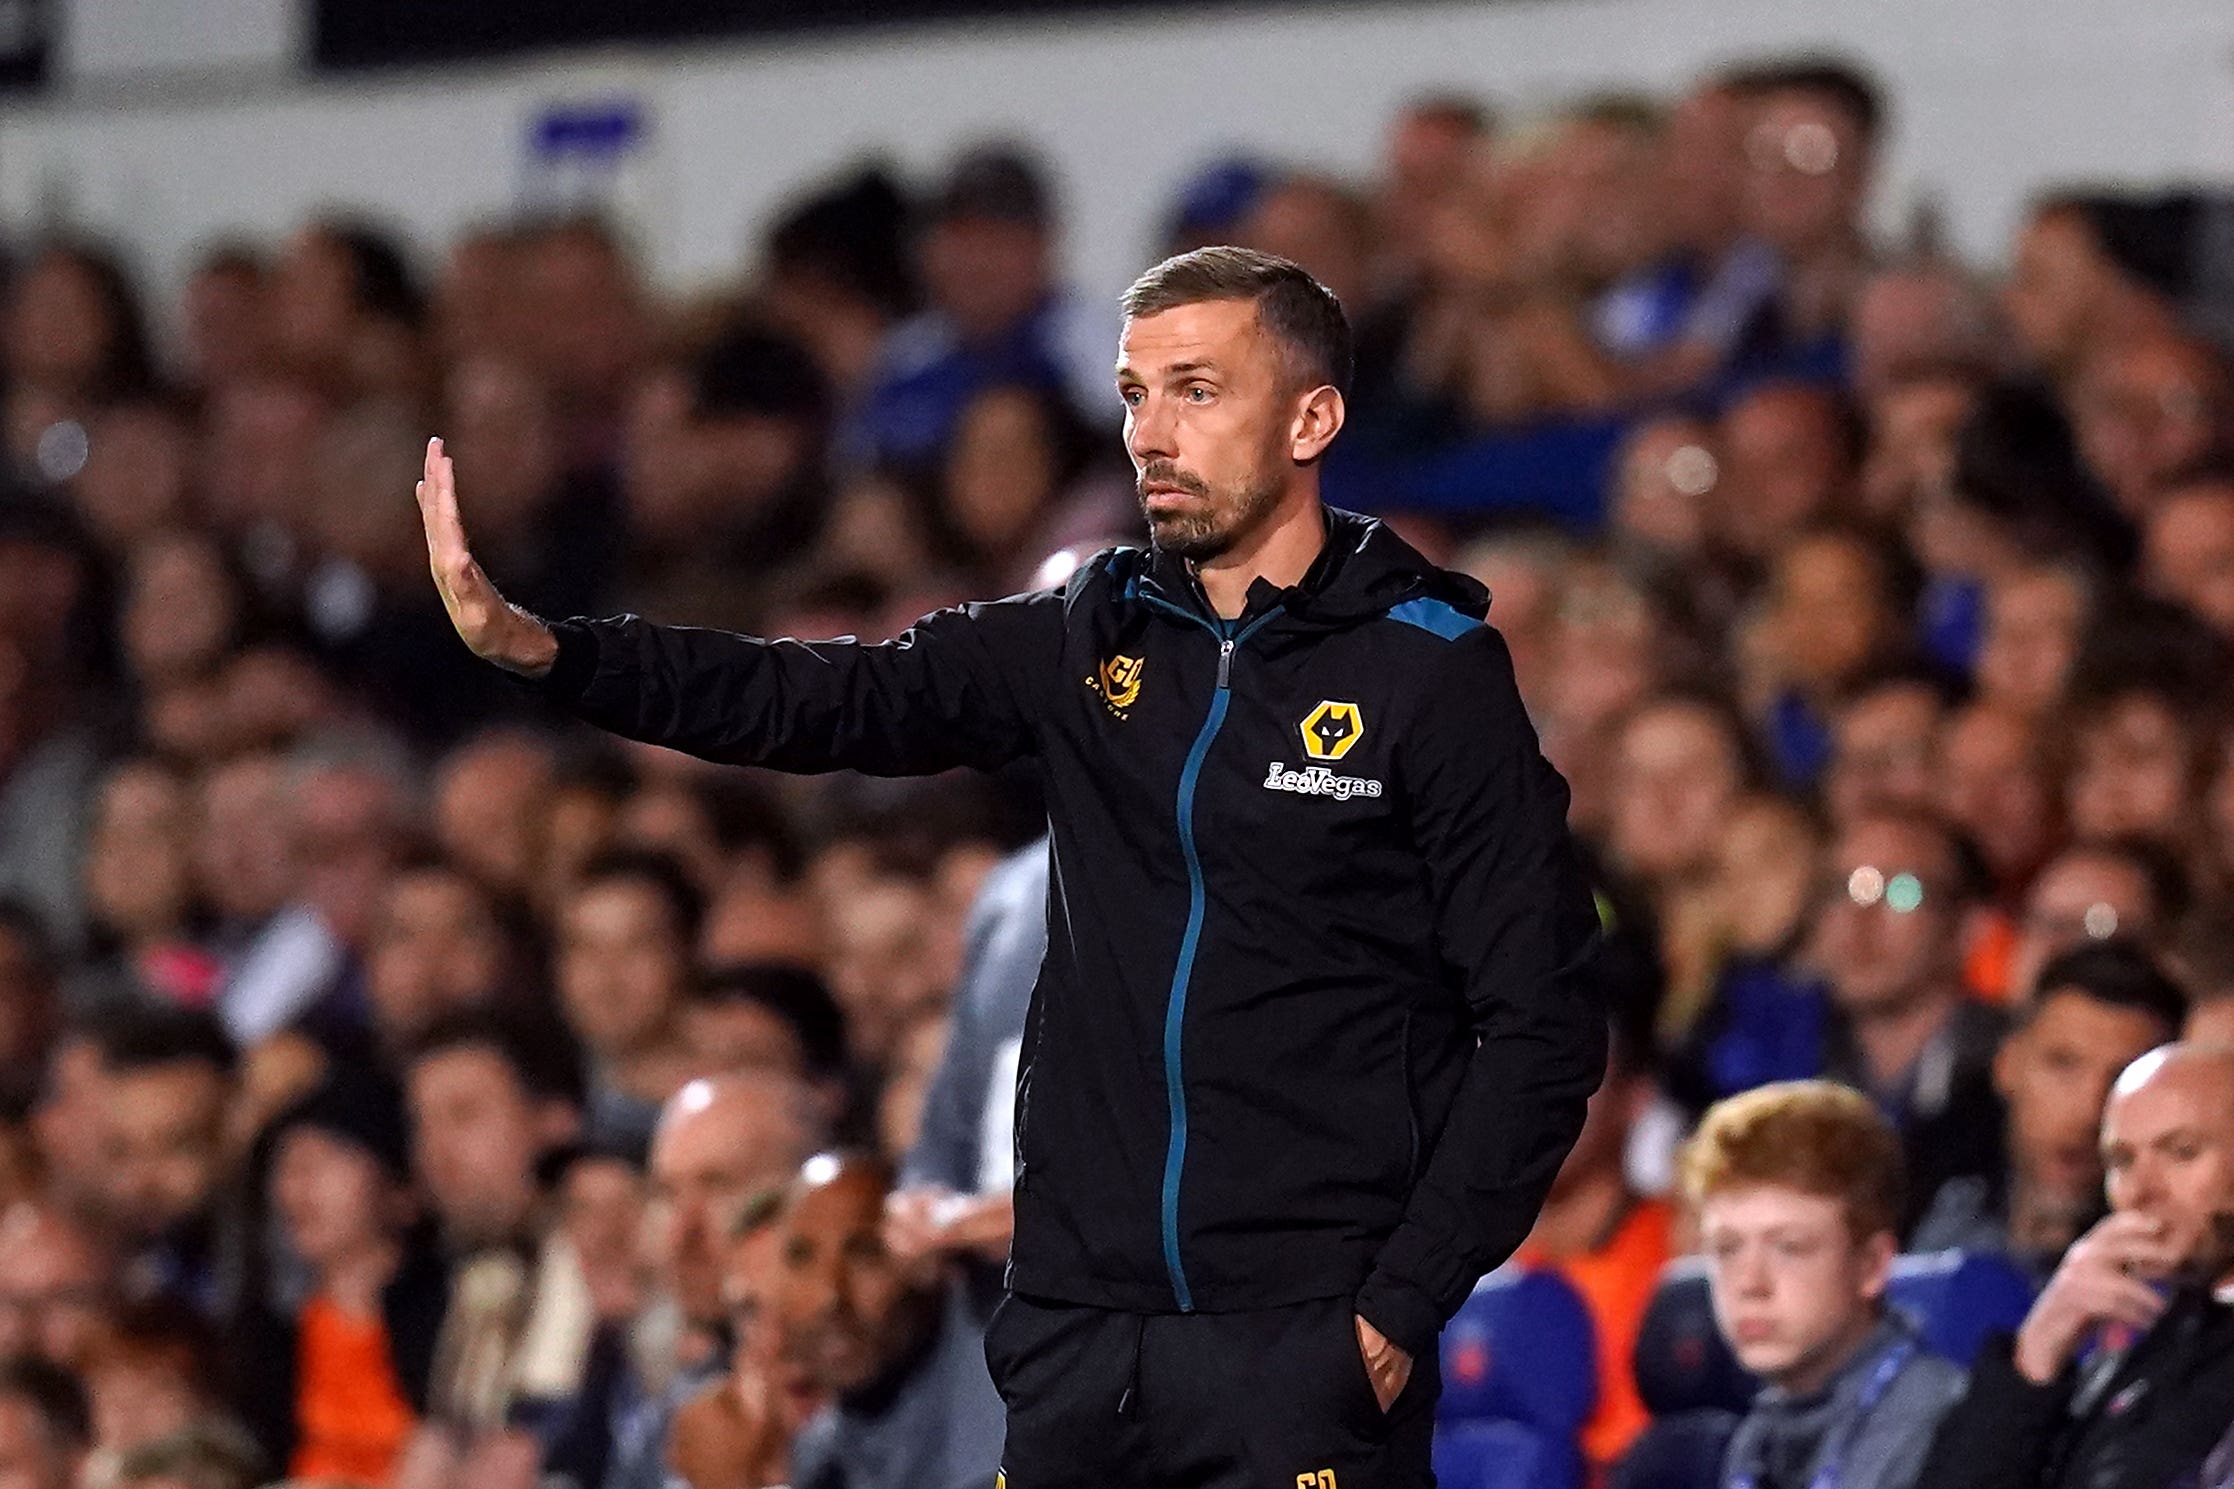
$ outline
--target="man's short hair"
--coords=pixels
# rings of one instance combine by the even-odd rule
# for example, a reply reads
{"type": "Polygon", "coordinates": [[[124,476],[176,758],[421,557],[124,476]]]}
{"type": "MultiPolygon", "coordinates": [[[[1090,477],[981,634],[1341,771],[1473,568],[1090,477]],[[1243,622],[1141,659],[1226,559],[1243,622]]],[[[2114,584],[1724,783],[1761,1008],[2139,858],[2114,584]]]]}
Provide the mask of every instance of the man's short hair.
{"type": "Polygon", "coordinates": [[[1855,817],[1845,830],[1848,835],[1865,826],[1887,825],[1930,836],[1940,841],[1948,857],[1951,879],[1944,885],[1930,887],[1933,894],[1953,897],[1957,909],[1987,897],[1994,883],[1991,870],[1975,841],[1947,818],[1930,809],[1896,804],[1871,807],[1855,817]]]}
{"type": "Polygon", "coordinates": [[[1736,91],[1756,98],[1775,92],[1802,92],[1821,96],[1850,116],[1866,142],[1876,143],[1884,127],[1885,108],[1880,88],[1859,67],[1839,59],[1827,57],[1805,57],[1741,67],[1725,75],[1736,91]]]}
{"type": "Polygon", "coordinates": [[[1231,246],[1209,246],[1167,259],[1138,278],[1121,299],[1121,311],[1128,321],[1188,305],[1240,300],[1254,304],[1260,324],[1281,346],[1294,371],[1311,386],[1329,384],[1347,395],[1353,372],[1352,333],[1346,316],[1336,296],[1295,262],[1259,251],[1231,246]]]}
{"type": "Polygon", "coordinates": [[[779,962],[755,962],[716,968],[703,974],[692,991],[693,1003],[714,1007],[741,1004],[757,1006],[783,1022],[799,1042],[805,1076],[815,1080],[842,1075],[847,1065],[845,1014],[822,978],[810,969],[779,962]]]}
{"type": "Polygon", "coordinates": [[[237,1066],[237,1051],[217,1018],[209,1012],[166,1005],[151,1004],[123,1009],[89,1024],[104,1067],[112,1073],[146,1071],[188,1063],[208,1063],[221,1077],[230,1077],[237,1066]]]}
{"type": "Polygon", "coordinates": [[[1708,1111],[1679,1161],[1682,1192],[1694,1208],[1721,1192],[1757,1185],[1777,1185],[1841,1203],[1855,1240],[1897,1230],[1905,1196],[1905,1177],[1899,1136],[1876,1106],[1859,1092],[1831,1081],[1809,1080],[1770,1084],[1720,1102],[1708,1111]]]}
{"type": "Polygon", "coordinates": [[[2029,1023],[2047,998],[2064,993],[2075,993],[2102,1004],[2143,1014],[2158,1023],[2168,1039],[2177,1033],[2184,1020],[2186,1005],[2181,991],[2140,944],[2126,937],[2096,942],[2086,942],[2049,960],[2037,977],[2024,1021],[2029,1023]]]}
{"type": "Polygon", "coordinates": [[[512,1070],[525,1092],[534,1100],[557,1100],[579,1108],[585,1102],[585,1086],[578,1053],[554,1020],[529,1020],[486,1009],[466,1009],[438,1018],[412,1045],[405,1066],[406,1071],[437,1055],[459,1050],[482,1050],[495,1056],[512,1070]]]}
{"type": "Polygon", "coordinates": [[[705,913],[705,896],[678,860],[666,853],[633,849],[617,849],[597,854],[580,870],[571,895],[577,898],[589,889],[610,883],[634,883],[650,888],[667,909],[672,925],[686,952],[695,947],[705,913]]]}
{"type": "Polygon", "coordinates": [[[2051,861],[2051,865],[2067,858],[2093,858],[2114,861],[2140,874],[2149,895],[2151,924],[2160,929],[2174,925],[2188,914],[2193,888],[2188,870],[2176,853],[2152,840],[2129,834],[2071,845],[2051,861]]]}
{"type": "Polygon", "coordinates": [[[36,1356],[20,1356],[0,1361],[0,1399],[15,1399],[28,1405],[38,1417],[52,1447],[61,1452],[81,1452],[91,1445],[93,1437],[91,1411],[86,1391],[74,1373],[36,1356]]]}

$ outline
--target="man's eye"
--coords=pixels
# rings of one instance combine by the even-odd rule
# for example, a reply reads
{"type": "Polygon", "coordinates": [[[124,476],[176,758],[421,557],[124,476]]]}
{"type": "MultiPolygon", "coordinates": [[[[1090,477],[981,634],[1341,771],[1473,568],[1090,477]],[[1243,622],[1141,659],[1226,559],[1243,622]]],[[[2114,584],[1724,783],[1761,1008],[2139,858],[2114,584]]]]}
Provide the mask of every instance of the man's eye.
{"type": "Polygon", "coordinates": [[[1211,390],[1199,385],[1188,388],[1186,395],[1189,401],[1198,403],[1208,401],[1211,390]]]}

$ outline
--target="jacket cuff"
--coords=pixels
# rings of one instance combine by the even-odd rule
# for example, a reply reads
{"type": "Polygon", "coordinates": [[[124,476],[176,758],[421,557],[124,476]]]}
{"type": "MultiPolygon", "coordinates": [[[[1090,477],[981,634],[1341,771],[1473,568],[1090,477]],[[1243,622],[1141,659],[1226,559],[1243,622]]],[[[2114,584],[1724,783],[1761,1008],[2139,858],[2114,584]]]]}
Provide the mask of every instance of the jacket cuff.
{"type": "Polygon", "coordinates": [[[1367,1281],[1354,1300],[1355,1311],[1417,1362],[1436,1352],[1443,1320],[1442,1311],[1426,1295],[1410,1285],[1376,1271],[1367,1281]]]}
{"type": "Polygon", "coordinates": [[[549,623],[558,644],[557,654],[550,671],[530,684],[546,696],[563,703],[577,702],[587,690],[595,675],[599,658],[599,643],[595,632],[586,621],[577,618],[549,623]]]}

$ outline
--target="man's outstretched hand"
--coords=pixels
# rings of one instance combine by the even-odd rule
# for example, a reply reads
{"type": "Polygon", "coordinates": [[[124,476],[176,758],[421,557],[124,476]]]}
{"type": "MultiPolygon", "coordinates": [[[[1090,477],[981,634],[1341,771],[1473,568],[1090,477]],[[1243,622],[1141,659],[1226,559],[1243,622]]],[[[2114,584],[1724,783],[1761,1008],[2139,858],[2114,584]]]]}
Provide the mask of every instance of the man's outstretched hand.
{"type": "Polygon", "coordinates": [[[415,489],[428,545],[431,571],[449,618],[473,654],[513,673],[533,678],[547,674],[557,658],[557,639],[545,624],[505,600],[469,552],[459,512],[453,465],[439,438],[429,440],[423,477],[415,489]]]}

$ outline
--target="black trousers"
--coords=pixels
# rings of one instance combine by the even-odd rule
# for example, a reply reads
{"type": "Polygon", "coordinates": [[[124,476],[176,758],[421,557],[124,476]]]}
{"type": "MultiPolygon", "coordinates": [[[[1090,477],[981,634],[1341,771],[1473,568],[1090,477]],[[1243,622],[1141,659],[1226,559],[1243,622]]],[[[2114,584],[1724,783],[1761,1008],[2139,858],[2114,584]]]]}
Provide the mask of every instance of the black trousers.
{"type": "Polygon", "coordinates": [[[998,1308],[985,1335],[988,1368],[1008,1411],[1002,1467],[1006,1489],[1431,1489],[1432,1414],[1439,1387],[1437,1359],[1417,1360],[1405,1390],[1386,1414],[1380,1409],[1359,1348],[1349,1298],[1326,1299],[1256,1312],[1145,1315],[1039,1302],[1011,1295],[998,1308]]]}

